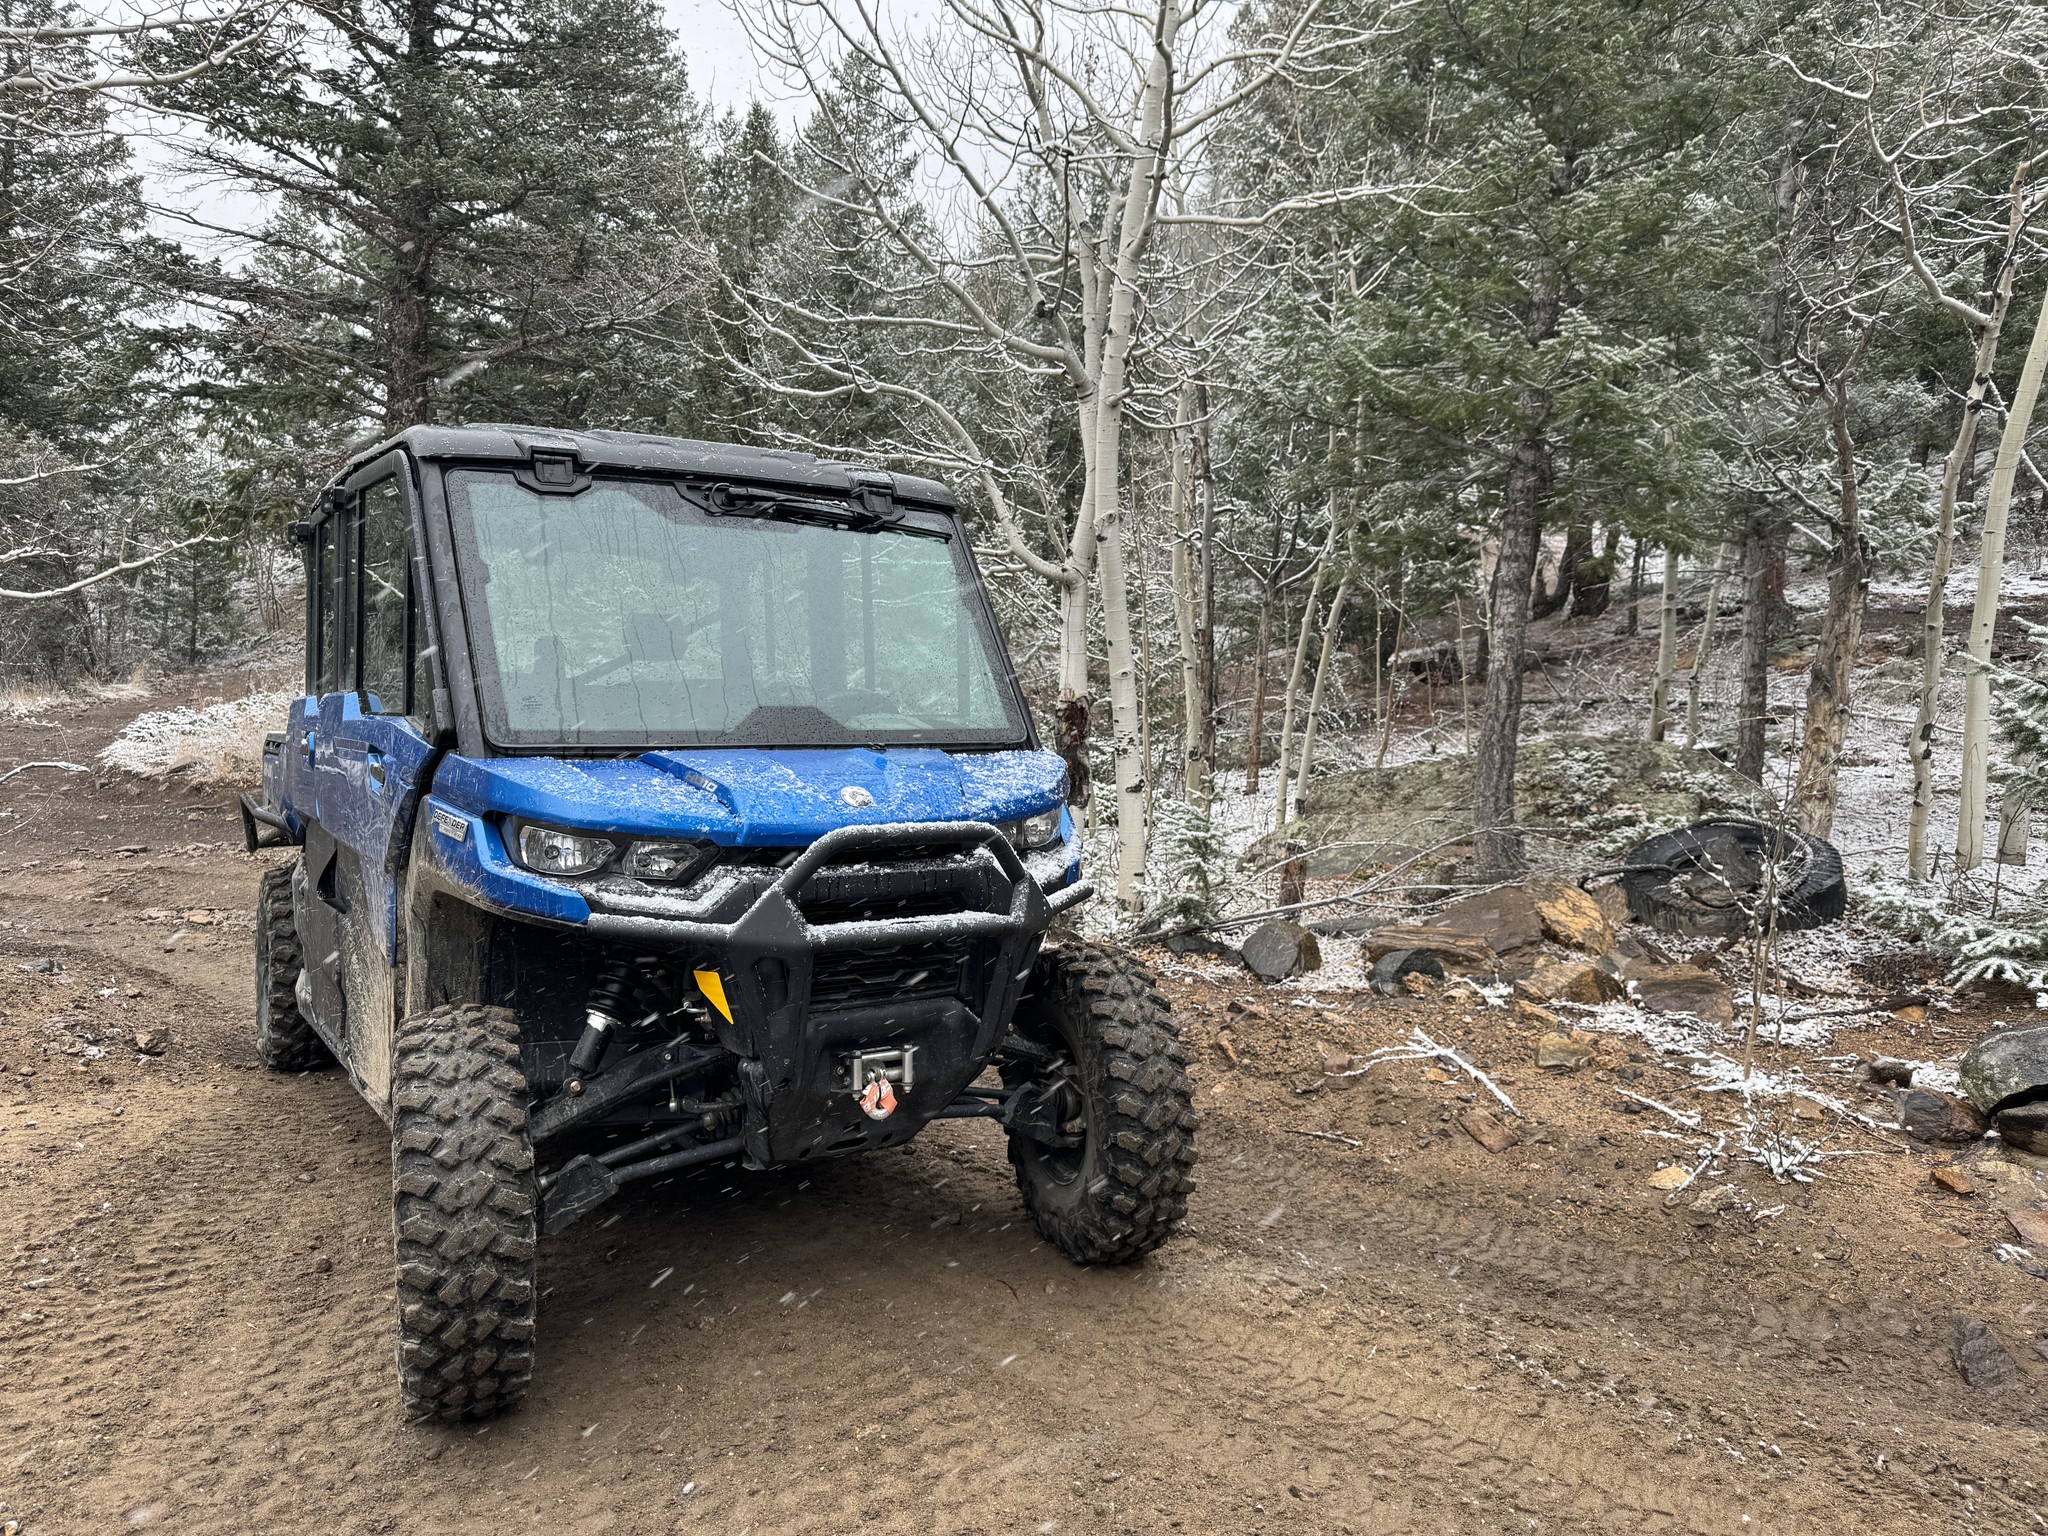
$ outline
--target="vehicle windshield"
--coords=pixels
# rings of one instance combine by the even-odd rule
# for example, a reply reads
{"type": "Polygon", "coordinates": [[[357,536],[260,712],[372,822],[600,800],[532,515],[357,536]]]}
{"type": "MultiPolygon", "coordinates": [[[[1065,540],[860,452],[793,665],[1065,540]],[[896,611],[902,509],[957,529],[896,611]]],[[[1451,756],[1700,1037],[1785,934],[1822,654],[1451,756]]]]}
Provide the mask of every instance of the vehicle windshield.
{"type": "Polygon", "coordinates": [[[740,515],[716,513],[668,483],[597,479],[576,495],[535,493],[504,472],[454,471],[446,479],[488,737],[501,746],[824,745],[1021,745],[1028,738],[1019,700],[999,653],[967,550],[950,518],[912,513],[901,526],[866,529],[820,518],[800,503],[773,517],[742,499],[740,515]]]}

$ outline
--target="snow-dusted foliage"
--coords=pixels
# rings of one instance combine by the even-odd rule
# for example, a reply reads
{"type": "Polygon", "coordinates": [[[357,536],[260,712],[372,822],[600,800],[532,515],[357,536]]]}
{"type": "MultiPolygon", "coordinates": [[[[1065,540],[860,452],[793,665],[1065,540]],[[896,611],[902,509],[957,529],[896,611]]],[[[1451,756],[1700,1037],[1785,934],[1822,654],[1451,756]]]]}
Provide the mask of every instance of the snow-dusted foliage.
{"type": "Polygon", "coordinates": [[[294,695],[288,692],[258,692],[240,698],[198,708],[181,706],[139,714],[98,756],[103,767],[147,778],[160,778],[176,773],[188,774],[195,782],[253,782],[259,773],[264,734],[282,727],[294,695]]]}
{"type": "Polygon", "coordinates": [[[1170,928],[1211,920],[1219,914],[1232,860],[1229,844],[1208,810],[1183,800],[1168,800],[1155,805],[1153,841],[1148,862],[1147,917],[1159,926],[1170,928]]]}

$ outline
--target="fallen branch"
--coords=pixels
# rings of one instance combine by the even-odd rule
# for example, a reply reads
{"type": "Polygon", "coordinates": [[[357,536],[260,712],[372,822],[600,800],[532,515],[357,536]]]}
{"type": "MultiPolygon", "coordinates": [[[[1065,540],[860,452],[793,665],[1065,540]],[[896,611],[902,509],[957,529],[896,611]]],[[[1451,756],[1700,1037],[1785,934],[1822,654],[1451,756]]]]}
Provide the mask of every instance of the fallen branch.
{"type": "Polygon", "coordinates": [[[1690,1129],[1698,1129],[1701,1124],[1700,1117],[1678,1110],[1659,1101],[1624,1090],[1618,1090],[1621,1097],[1654,1109],[1668,1116],[1678,1123],[1690,1129]]]}
{"type": "Polygon", "coordinates": [[[1345,1077],[1360,1077],[1376,1066],[1407,1061],[1432,1060],[1444,1062],[1457,1068],[1486,1090],[1511,1114],[1520,1117],[1519,1109],[1488,1075],[1453,1049],[1435,1041],[1417,1027],[1407,1041],[1397,1045],[1379,1048],[1370,1053],[1364,1064],[1332,1076],[1345,1077]]]}
{"type": "Polygon", "coordinates": [[[1311,1138],[1335,1141],[1354,1148],[1360,1148],[1364,1145],[1362,1141],[1327,1131],[1304,1130],[1288,1128],[1287,1133],[1311,1138]]]}
{"type": "Polygon", "coordinates": [[[0,774],[0,782],[4,782],[19,774],[35,769],[46,768],[72,772],[84,772],[88,771],[84,766],[68,762],[53,760],[28,762],[0,774]]]}

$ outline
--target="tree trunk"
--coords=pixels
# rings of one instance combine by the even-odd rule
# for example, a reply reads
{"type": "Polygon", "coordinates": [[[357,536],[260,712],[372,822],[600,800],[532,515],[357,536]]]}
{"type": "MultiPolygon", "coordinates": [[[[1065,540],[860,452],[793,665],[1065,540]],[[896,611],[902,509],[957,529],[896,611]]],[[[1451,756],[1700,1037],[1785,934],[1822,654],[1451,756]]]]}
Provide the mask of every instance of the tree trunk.
{"type": "Polygon", "coordinates": [[[1489,625],[1489,664],[1483,695],[1474,768],[1475,799],[1474,824],[1477,869],[1482,879],[1506,879],[1520,872],[1525,864],[1521,835],[1515,824],[1514,784],[1522,688],[1522,666],[1530,608],[1530,596],[1551,472],[1550,446],[1539,429],[1532,429],[1517,445],[1509,469],[1489,625]]]}
{"type": "Polygon", "coordinates": [[[1745,589],[1740,668],[1741,675],[1734,771],[1759,784],[1763,783],[1768,719],[1769,652],[1772,609],[1769,577],[1771,532],[1767,510],[1759,510],[1750,519],[1745,552],[1745,589]]]}
{"type": "Polygon", "coordinates": [[[1700,637],[1688,672],[1685,744],[1688,750],[1697,746],[1703,669],[1711,656],[1716,638],[1720,599],[1729,547],[1725,542],[1717,552],[1712,570],[1700,637]]]}
{"type": "Polygon", "coordinates": [[[1147,765],[1143,756],[1121,516],[1121,415],[1125,402],[1127,361],[1136,321],[1139,263],[1151,230],[1158,188],[1160,143],[1180,11],[1174,0],[1162,4],[1139,111],[1137,142],[1129,155],[1113,260],[1111,297],[1106,320],[1100,378],[1095,394],[1095,456],[1097,555],[1108,656],[1118,816],[1117,901],[1127,911],[1137,911],[1146,858],[1147,765]]]}
{"type": "Polygon", "coordinates": [[[1867,557],[1860,531],[1859,499],[1853,445],[1847,420],[1849,379],[1846,372],[1833,383],[1829,404],[1831,429],[1836,452],[1839,502],[1838,559],[1830,579],[1829,601],[1809,679],[1801,754],[1792,802],[1801,832],[1824,838],[1831,835],[1838,794],[1837,776],[1849,713],[1851,678],[1869,586],[1867,557]]]}
{"type": "Polygon", "coordinates": [[[1934,797],[1933,758],[1936,704],[1942,667],[1946,587],[1953,559],[1956,513],[1964,477],[1973,458],[1976,435],[1990,385],[2003,323],[2013,296],[2016,262],[2007,256],[1996,279],[1989,318],[1978,337],[1972,376],[1957,433],[1945,463],[1927,598],[1923,606],[1919,687],[1915,722],[1906,744],[1915,779],[1908,835],[1909,878],[1918,881],[1929,878],[1927,835],[1934,797]]]}
{"type": "Polygon", "coordinates": [[[1245,768],[1245,794],[1254,796],[1259,790],[1266,683],[1267,658],[1270,645],[1270,629],[1273,600],[1273,582],[1270,576],[1262,586],[1256,637],[1250,713],[1247,736],[1245,768]]]}
{"type": "Polygon", "coordinates": [[[1330,612],[1324,628],[1321,650],[1304,723],[1299,766],[1296,773],[1295,803],[1298,809],[1307,791],[1318,719],[1336,646],[1336,639],[1344,611],[1352,592],[1352,581],[1347,575],[1333,598],[1330,612]]]}
{"type": "Polygon", "coordinates": [[[2002,576],[2007,520],[2018,468],[2048,359],[2048,302],[2042,304],[2033,338],[2011,399],[1991,482],[1980,546],[1980,564],[1968,644],[1970,667],[1966,680],[1963,751],[1962,803],[1958,830],[1957,859],[1959,869],[1973,869],[1982,862],[1990,716],[1990,683],[1988,667],[2002,576]]]}
{"type": "Polygon", "coordinates": [[[1639,538],[1633,542],[1627,609],[1624,620],[1624,635],[1634,635],[1639,631],[1641,593],[1645,559],[1645,547],[1639,538]]]}
{"type": "Polygon", "coordinates": [[[1206,804],[1209,763],[1203,752],[1203,723],[1202,670],[1199,635],[1202,580],[1198,570],[1205,556],[1198,546],[1192,511],[1190,423],[1193,385],[1183,385],[1177,402],[1176,417],[1170,440],[1170,517],[1173,536],[1171,578],[1182,687],[1183,725],[1182,763],[1185,793],[1191,804],[1206,804]]]}
{"type": "Polygon", "coordinates": [[[1190,445],[1190,471],[1199,520],[1200,536],[1196,552],[1199,558],[1198,643],[1198,682],[1201,710],[1198,742],[1205,773],[1200,790],[1200,802],[1206,810],[1212,795],[1217,754],[1218,706],[1218,677],[1215,640],[1215,502],[1208,444],[1208,396],[1205,384],[1196,384],[1196,422],[1190,445]]]}
{"type": "Polygon", "coordinates": [[[1283,694],[1283,714],[1276,768],[1277,790],[1275,828],[1283,827],[1288,819],[1288,800],[1291,781],[1289,767],[1295,706],[1305,669],[1306,655],[1319,610],[1320,589],[1337,541],[1337,524],[1333,505],[1331,528],[1324,548],[1317,557],[1299,628],[1293,662],[1283,694]]]}
{"type": "Polygon", "coordinates": [[[1666,547],[1660,598],[1659,642],[1647,739],[1653,742],[1664,742],[1668,730],[1670,691],[1675,669],[1677,618],[1677,583],[1679,560],[1676,551],[1666,547]]]}

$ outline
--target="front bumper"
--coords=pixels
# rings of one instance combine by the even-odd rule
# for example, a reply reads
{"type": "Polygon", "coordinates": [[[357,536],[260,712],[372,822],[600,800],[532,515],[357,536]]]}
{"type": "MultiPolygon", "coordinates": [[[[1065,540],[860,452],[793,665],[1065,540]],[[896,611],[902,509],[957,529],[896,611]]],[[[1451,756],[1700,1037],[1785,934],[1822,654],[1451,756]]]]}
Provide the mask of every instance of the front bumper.
{"type": "Polygon", "coordinates": [[[717,977],[712,1024],[732,1056],[743,1104],[744,1154],[755,1164],[784,1163],[900,1142],[946,1110],[986,1066],[1005,1035],[1050,918],[1091,894],[1080,881],[1047,894],[1040,875],[995,827],[980,821],[845,827],[825,834],[785,867],[745,866],[721,874],[714,887],[679,896],[620,881],[581,888],[589,912],[581,927],[596,939],[717,977]],[[860,1107],[850,1065],[859,1052],[900,1052],[913,1067],[888,1117],[874,1120],[860,1107]]]}

